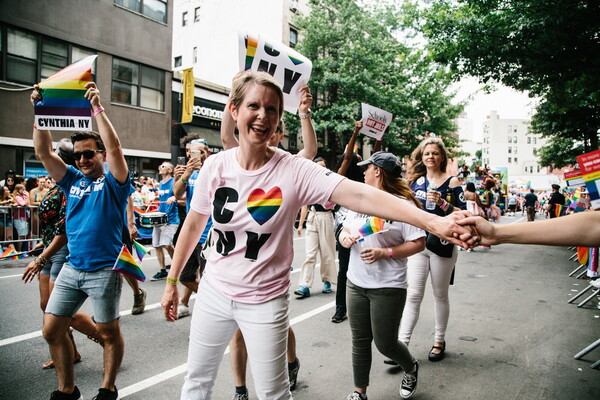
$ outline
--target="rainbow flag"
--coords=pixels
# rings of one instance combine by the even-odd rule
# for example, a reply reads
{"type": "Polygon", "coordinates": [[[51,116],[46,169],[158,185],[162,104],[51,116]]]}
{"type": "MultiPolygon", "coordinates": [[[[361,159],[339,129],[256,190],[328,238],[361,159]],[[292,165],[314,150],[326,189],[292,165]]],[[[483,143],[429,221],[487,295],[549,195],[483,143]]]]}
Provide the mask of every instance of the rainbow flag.
{"type": "Polygon", "coordinates": [[[588,261],[589,253],[589,248],[585,247],[577,247],[577,256],[578,262],[582,265],[587,265],[588,261]]]}
{"type": "Polygon", "coordinates": [[[258,39],[247,34],[245,38],[246,42],[246,50],[245,65],[244,70],[248,70],[251,69],[258,45],[258,39]]]}
{"type": "Polygon", "coordinates": [[[144,246],[138,242],[134,240],[133,243],[133,247],[140,262],[142,261],[144,256],[149,253],[150,250],[149,250],[144,246]]]}
{"type": "Polygon", "coordinates": [[[140,268],[130,252],[124,244],[122,249],[112,269],[122,274],[129,277],[136,279],[142,282],[146,281],[146,276],[140,268]]]}
{"type": "Polygon", "coordinates": [[[50,130],[91,131],[92,127],[90,102],[85,97],[86,90],[85,85],[91,81],[92,66],[97,56],[91,55],[67,67],[39,83],[39,91],[43,99],[34,102],[35,122],[38,129],[50,130]]]}
{"type": "Polygon", "coordinates": [[[382,231],[385,222],[383,219],[376,217],[370,217],[360,229],[359,227],[359,232],[363,237],[382,231]]]}
{"type": "Polygon", "coordinates": [[[558,217],[563,216],[564,214],[563,209],[565,208],[564,206],[559,204],[555,204],[555,216],[558,217]]]}

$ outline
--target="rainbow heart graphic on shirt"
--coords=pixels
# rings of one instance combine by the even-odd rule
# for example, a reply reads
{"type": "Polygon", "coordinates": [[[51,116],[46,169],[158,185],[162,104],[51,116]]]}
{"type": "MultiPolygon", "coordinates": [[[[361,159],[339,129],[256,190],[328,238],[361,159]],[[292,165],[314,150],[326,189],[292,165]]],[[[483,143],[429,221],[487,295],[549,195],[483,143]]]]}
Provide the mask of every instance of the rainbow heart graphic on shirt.
{"type": "Polygon", "coordinates": [[[280,187],[274,187],[266,192],[261,189],[254,189],[250,194],[247,201],[247,208],[254,220],[261,225],[265,223],[276,214],[282,203],[282,193],[280,187]]]}

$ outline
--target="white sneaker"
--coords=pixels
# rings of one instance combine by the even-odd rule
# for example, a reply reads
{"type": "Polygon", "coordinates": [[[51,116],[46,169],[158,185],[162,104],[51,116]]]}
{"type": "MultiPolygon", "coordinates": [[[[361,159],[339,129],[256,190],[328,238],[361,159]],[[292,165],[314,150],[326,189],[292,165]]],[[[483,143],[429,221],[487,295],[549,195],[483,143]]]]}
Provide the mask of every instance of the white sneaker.
{"type": "Polygon", "coordinates": [[[178,307],[178,318],[183,318],[191,315],[189,308],[182,304],[179,304],[178,307]]]}

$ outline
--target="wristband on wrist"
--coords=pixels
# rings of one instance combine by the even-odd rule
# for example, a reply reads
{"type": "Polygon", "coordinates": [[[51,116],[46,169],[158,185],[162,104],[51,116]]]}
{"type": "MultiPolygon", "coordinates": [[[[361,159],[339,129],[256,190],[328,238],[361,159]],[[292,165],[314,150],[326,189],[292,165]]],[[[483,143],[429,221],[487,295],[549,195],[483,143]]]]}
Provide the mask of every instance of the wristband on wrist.
{"type": "Polygon", "coordinates": [[[442,200],[442,205],[441,203],[440,208],[445,211],[446,211],[447,208],[449,204],[446,200],[442,200]]]}
{"type": "Polygon", "coordinates": [[[309,110],[306,114],[298,112],[300,113],[298,114],[301,120],[302,119],[309,119],[311,116],[311,111],[309,110]]]}
{"type": "Polygon", "coordinates": [[[184,184],[188,184],[190,182],[182,177],[181,180],[184,184]]]}
{"type": "Polygon", "coordinates": [[[103,112],[104,112],[104,107],[101,106],[99,107],[94,110],[93,111],[91,116],[94,117],[95,117],[99,114],[103,112]]]}
{"type": "Polygon", "coordinates": [[[392,259],[393,257],[393,252],[391,247],[388,247],[387,249],[388,255],[388,259],[392,259]]]}
{"type": "Polygon", "coordinates": [[[167,276],[166,281],[167,284],[176,285],[178,284],[179,280],[178,278],[171,277],[167,276]]]}

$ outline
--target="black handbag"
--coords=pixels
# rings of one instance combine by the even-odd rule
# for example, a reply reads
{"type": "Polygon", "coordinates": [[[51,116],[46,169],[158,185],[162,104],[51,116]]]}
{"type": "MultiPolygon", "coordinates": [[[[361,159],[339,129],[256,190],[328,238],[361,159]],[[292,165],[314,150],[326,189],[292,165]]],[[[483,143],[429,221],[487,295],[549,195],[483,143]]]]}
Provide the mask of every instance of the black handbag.
{"type": "Polygon", "coordinates": [[[441,239],[434,234],[428,233],[426,240],[426,248],[431,251],[435,254],[441,257],[447,258],[451,258],[453,254],[454,248],[454,244],[441,239]]]}

